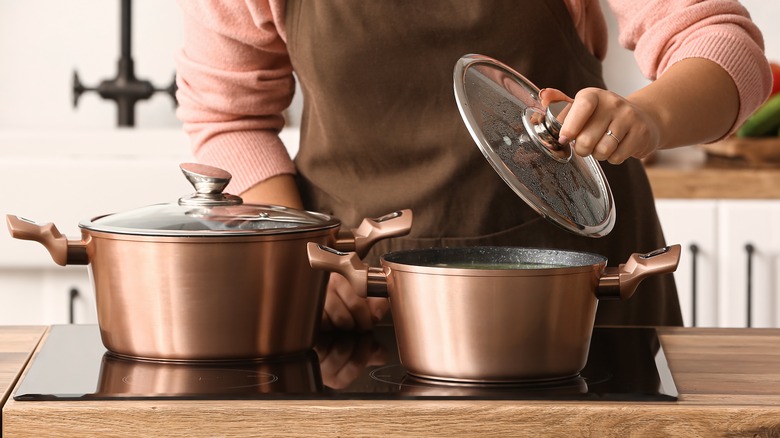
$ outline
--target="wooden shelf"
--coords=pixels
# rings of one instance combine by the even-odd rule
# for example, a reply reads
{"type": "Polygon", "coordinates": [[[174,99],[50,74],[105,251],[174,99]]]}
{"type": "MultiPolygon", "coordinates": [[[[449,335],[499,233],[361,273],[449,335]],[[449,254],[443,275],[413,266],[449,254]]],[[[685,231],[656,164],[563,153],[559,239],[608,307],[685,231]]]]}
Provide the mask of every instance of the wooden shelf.
{"type": "Polygon", "coordinates": [[[769,161],[761,164],[738,157],[726,158],[714,155],[697,146],[661,151],[655,154],[652,160],[646,163],[646,169],[655,197],[659,199],[780,199],[780,163],[769,161]]]}

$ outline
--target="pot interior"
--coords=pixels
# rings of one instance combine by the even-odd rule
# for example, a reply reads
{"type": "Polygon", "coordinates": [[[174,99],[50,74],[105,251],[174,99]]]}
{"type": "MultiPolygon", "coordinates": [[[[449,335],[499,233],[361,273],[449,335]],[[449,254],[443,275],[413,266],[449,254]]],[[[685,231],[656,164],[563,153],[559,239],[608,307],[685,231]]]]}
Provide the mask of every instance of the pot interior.
{"type": "Polygon", "coordinates": [[[552,249],[512,247],[463,247],[461,248],[435,248],[399,251],[386,254],[382,258],[385,262],[422,267],[447,268],[459,269],[520,270],[562,268],[590,266],[597,264],[605,263],[606,258],[600,255],[583,252],[552,249]]]}

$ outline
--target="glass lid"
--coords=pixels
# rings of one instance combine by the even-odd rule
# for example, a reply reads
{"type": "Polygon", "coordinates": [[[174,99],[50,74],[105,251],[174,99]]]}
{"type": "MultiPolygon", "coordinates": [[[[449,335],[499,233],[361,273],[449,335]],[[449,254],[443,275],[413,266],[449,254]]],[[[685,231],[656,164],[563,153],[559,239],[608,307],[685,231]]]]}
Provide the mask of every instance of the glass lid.
{"type": "Polygon", "coordinates": [[[527,203],[539,213],[561,227],[577,234],[592,237],[603,237],[612,230],[615,220],[614,202],[608,183],[598,162],[590,156],[582,157],[573,152],[568,144],[564,145],[557,142],[563,113],[569,106],[564,102],[557,102],[544,109],[539,99],[539,89],[524,77],[499,61],[480,55],[466,55],[459,60],[454,71],[454,87],[456,100],[462,117],[478,147],[504,181],[527,203]]]}
{"type": "Polygon", "coordinates": [[[113,233],[139,235],[168,236],[206,236],[274,234],[316,230],[339,226],[340,222],[336,219],[324,214],[271,205],[244,204],[240,197],[222,192],[232,177],[228,172],[214,167],[192,163],[184,163],[179,166],[183,173],[196,189],[195,193],[181,198],[175,203],[152,205],[124,212],[97,217],[80,223],[80,227],[90,230],[113,233]]]}

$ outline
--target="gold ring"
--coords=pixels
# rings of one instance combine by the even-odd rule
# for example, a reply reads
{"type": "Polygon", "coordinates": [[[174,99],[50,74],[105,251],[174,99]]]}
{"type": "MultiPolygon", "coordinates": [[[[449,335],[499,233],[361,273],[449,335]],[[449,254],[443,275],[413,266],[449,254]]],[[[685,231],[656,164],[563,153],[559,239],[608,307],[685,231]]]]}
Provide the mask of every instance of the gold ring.
{"type": "Polygon", "coordinates": [[[615,135],[613,133],[609,128],[606,132],[606,135],[611,137],[619,144],[621,141],[621,139],[620,139],[615,135]]]}

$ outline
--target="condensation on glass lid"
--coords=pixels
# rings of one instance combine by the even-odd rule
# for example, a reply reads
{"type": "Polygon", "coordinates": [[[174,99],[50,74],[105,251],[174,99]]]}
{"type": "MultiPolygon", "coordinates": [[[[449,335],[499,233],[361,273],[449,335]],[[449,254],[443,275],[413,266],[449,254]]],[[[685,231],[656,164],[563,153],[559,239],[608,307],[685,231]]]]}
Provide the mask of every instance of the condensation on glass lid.
{"type": "MultiPolygon", "coordinates": [[[[521,198],[541,214],[570,231],[594,237],[608,234],[614,223],[614,206],[610,190],[599,164],[591,157],[570,156],[556,157],[551,148],[545,149],[538,137],[541,132],[528,132],[524,119],[535,114],[544,119],[546,113],[538,99],[539,90],[518,73],[489,58],[474,55],[463,59],[461,76],[456,68],[456,95],[461,114],[479,148],[500,176],[521,198]]],[[[548,136],[550,123],[535,120],[532,127],[541,129],[543,135],[548,136]]],[[[553,140],[552,149],[559,144],[553,140]]]]}

